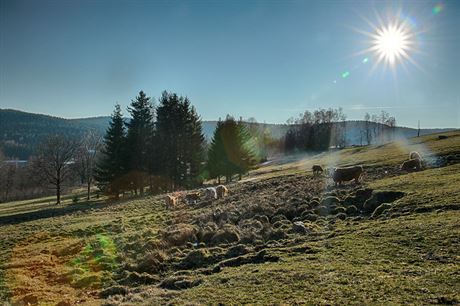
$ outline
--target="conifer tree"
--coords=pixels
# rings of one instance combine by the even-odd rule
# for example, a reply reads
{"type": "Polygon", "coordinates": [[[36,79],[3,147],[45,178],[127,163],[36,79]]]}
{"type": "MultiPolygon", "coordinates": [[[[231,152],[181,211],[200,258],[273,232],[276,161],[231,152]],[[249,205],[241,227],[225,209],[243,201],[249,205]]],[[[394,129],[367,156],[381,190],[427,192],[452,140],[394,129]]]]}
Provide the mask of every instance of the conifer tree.
{"type": "Polygon", "coordinates": [[[152,146],[154,131],[154,112],[150,97],[147,97],[143,91],[140,91],[138,96],[132,101],[128,110],[132,117],[130,121],[126,123],[127,127],[127,132],[126,143],[128,151],[127,159],[128,163],[129,176],[133,182],[136,190],[140,190],[141,196],[144,192],[144,187],[146,182],[146,178],[152,167],[151,162],[152,162],[150,154],[152,146]]]}
{"type": "Polygon", "coordinates": [[[126,137],[123,117],[119,103],[117,104],[111,118],[108,128],[104,137],[104,146],[102,150],[100,159],[98,160],[95,172],[95,177],[99,188],[118,197],[119,192],[122,188],[121,184],[122,178],[126,172],[126,152],[125,147],[126,141],[125,137],[126,137]]]}
{"type": "Polygon", "coordinates": [[[159,106],[157,110],[157,134],[159,146],[159,171],[161,175],[168,183],[168,189],[173,190],[180,186],[187,187],[191,187],[200,183],[201,166],[204,159],[204,138],[202,131],[201,120],[193,107],[192,107],[188,98],[179,96],[177,94],[164,91],[159,101],[159,106]]]}
{"type": "Polygon", "coordinates": [[[248,171],[250,167],[254,162],[254,154],[248,146],[249,144],[249,134],[245,125],[241,120],[238,124],[231,116],[228,116],[224,122],[219,122],[215,131],[213,139],[209,150],[207,167],[211,178],[218,178],[220,182],[220,176],[225,176],[227,182],[231,180],[233,175],[237,174],[240,176],[248,171]]]}

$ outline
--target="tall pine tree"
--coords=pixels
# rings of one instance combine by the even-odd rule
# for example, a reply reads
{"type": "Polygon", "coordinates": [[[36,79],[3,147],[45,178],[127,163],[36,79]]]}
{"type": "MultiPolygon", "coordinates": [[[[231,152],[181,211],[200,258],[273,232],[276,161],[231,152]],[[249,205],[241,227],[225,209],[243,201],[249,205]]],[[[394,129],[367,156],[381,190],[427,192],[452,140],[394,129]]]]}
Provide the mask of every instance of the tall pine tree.
{"type": "Polygon", "coordinates": [[[102,150],[100,159],[98,160],[95,172],[95,178],[99,188],[108,193],[118,197],[119,193],[124,187],[122,185],[123,179],[122,179],[126,172],[126,138],[124,123],[120,105],[117,104],[111,118],[108,128],[104,137],[104,146],[102,150]]]}
{"type": "Polygon", "coordinates": [[[214,136],[209,149],[207,167],[211,178],[218,178],[219,182],[221,176],[225,176],[227,182],[232,180],[233,175],[237,174],[240,176],[248,171],[250,167],[254,162],[254,154],[249,146],[249,140],[250,136],[245,125],[241,120],[237,123],[231,116],[228,116],[224,122],[219,122],[214,133],[214,136]]]}
{"type": "Polygon", "coordinates": [[[202,133],[201,120],[187,98],[179,96],[177,94],[164,91],[159,101],[159,106],[157,110],[157,133],[159,148],[159,173],[167,183],[167,190],[174,190],[180,187],[191,187],[201,183],[200,175],[202,170],[201,166],[204,159],[204,137],[202,133]]]}
{"type": "Polygon", "coordinates": [[[152,168],[152,162],[150,154],[154,135],[154,110],[151,102],[151,98],[146,96],[144,92],[140,91],[138,96],[132,101],[128,110],[132,117],[132,119],[126,124],[128,128],[126,141],[128,152],[128,164],[129,176],[134,184],[136,190],[140,190],[141,196],[144,192],[144,187],[147,182],[147,178],[149,173],[152,168]]]}

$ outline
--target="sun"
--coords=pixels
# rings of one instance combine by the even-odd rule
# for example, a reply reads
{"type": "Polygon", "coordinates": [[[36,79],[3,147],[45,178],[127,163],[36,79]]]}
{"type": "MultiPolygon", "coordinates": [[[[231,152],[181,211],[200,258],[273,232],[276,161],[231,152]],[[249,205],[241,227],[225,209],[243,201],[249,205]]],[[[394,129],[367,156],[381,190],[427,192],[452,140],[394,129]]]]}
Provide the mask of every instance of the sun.
{"type": "Polygon", "coordinates": [[[374,70],[378,65],[383,63],[385,68],[389,67],[394,71],[396,70],[396,66],[400,64],[404,69],[407,61],[418,67],[419,66],[412,57],[417,48],[416,43],[416,37],[417,33],[415,33],[413,27],[407,18],[402,18],[401,13],[399,13],[388,18],[384,21],[377,13],[377,23],[374,23],[369,20],[364,18],[371,28],[371,32],[356,29],[356,31],[367,36],[368,38],[367,43],[369,47],[356,54],[372,53],[375,59],[372,70],[374,70]]]}
{"type": "Polygon", "coordinates": [[[400,61],[409,57],[409,53],[411,50],[411,37],[410,32],[401,25],[390,24],[390,25],[378,28],[372,38],[372,46],[370,50],[374,51],[378,56],[378,61],[384,61],[391,66],[395,65],[397,61],[400,61]]]}

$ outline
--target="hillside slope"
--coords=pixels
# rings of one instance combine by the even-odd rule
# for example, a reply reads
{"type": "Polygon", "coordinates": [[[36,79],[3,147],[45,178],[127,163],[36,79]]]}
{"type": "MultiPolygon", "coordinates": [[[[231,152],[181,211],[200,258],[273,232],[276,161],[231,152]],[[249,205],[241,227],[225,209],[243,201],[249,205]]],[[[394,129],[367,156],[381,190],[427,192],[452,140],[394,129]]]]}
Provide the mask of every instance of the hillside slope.
{"type": "Polygon", "coordinates": [[[182,204],[173,210],[165,210],[162,196],[129,197],[116,202],[105,202],[95,199],[88,203],[70,204],[70,197],[62,208],[49,204],[46,199],[6,204],[0,212],[0,298],[15,303],[105,305],[214,304],[405,304],[458,304],[460,300],[460,227],[460,130],[442,134],[446,139],[431,135],[388,145],[355,148],[263,166],[251,172],[244,181],[228,185],[230,196],[214,201],[201,201],[196,207],[182,204]],[[324,165],[359,164],[366,166],[361,184],[348,183],[336,188],[325,176],[313,176],[310,169],[313,162],[324,165]],[[399,170],[398,166],[416,148],[427,158],[427,168],[419,172],[406,173],[399,170]]]}
{"type": "MultiPolygon", "coordinates": [[[[38,143],[44,138],[52,134],[59,133],[69,137],[81,137],[90,130],[91,130],[102,136],[107,128],[111,117],[107,116],[75,119],[67,119],[38,114],[28,113],[20,111],[8,109],[0,109],[0,148],[7,157],[11,158],[26,159],[33,154],[38,143]]],[[[347,132],[346,136],[348,145],[360,145],[362,142],[360,131],[364,128],[364,122],[360,121],[348,121],[346,130],[347,132]]],[[[256,123],[258,128],[263,130],[270,134],[273,138],[278,139],[285,135],[290,126],[285,124],[276,124],[256,123]]],[[[202,121],[203,131],[206,139],[211,140],[218,121],[202,121]]],[[[403,127],[398,127],[394,132],[395,136],[399,138],[409,138],[417,135],[417,130],[403,127]]],[[[421,135],[430,134],[450,130],[448,129],[421,129],[421,135]]]]}

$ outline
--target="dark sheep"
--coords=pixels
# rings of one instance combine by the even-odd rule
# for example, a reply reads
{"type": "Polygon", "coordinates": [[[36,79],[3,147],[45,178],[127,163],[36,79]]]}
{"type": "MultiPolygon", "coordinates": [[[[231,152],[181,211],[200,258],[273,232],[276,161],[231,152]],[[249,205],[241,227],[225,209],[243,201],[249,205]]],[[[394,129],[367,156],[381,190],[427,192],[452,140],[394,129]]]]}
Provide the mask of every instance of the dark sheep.
{"type": "Polygon", "coordinates": [[[350,167],[339,167],[334,169],[332,176],[333,181],[334,181],[336,186],[341,184],[341,183],[346,181],[355,180],[355,183],[359,183],[359,179],[363,172],[363,167],[361,166],[352,166],[350,167]]]}
{"type": "Polygon", "coordinates": [[[400,167],[400,170],[411,171],[415,170],[417,171],[421,170],[421,160],[417,159],[409,159],[411,160],[404,161],[400,167]]]}
{"type": "Polygon", "coordinates": [[[313,165],[312,168],[313,174],[319,174],[323,173],[323,168],[319,165],[313,165]]]}

